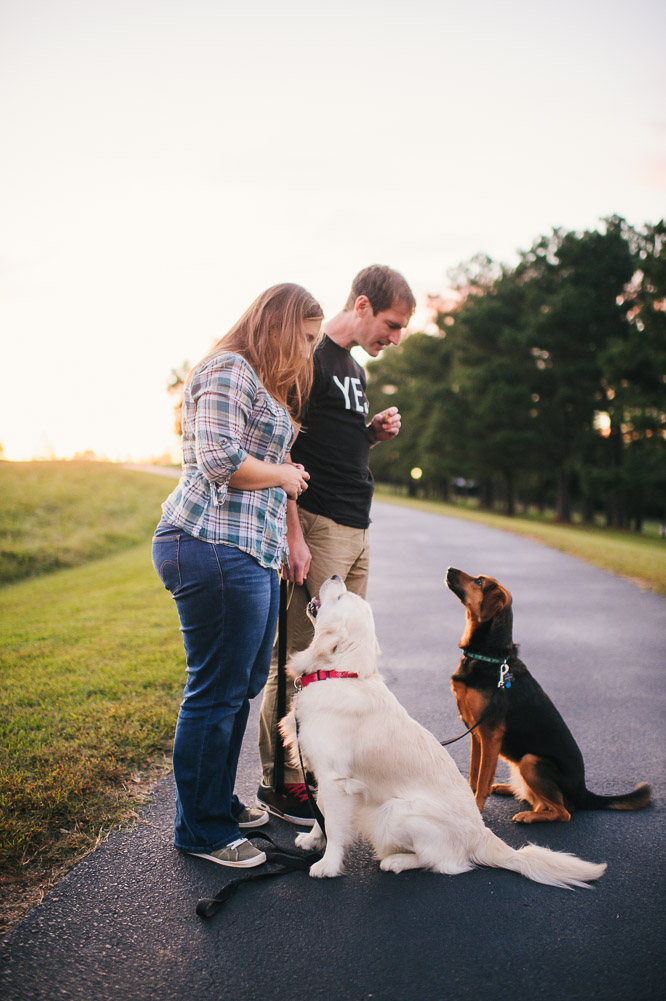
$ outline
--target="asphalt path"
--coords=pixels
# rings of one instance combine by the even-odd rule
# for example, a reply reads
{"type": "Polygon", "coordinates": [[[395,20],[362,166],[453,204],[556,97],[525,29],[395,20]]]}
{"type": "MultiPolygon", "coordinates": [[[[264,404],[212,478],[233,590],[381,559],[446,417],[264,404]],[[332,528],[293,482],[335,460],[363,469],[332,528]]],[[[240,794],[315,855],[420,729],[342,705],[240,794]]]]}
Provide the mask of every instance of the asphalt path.
{"type": "MultiPolygon", "coordinates": [[[[515,633],[524,661],[559,707],[583,750],[589,788],[600,793],[626,792],[642,779],[653,783],[655,802],[642,812],[578,812],[570,823],[519,826],[510,822],[517,805],[510,798],[490,797],[484,815],[487,825],[515,848],[529,841],[608,863],[608,873],[590,890],[565,891],[539,885],[508,871],[481,869],[451,877],[424,872],[382,873],[364,843],[352,849],[344,878],[315,881],[302,872],[244,887],[208,922],[195,916],[197,898],[211,896],[239,873],[176,852],[171,845],[174,789],[171,777],[159,785],[135,829],[115,831],[94,854],[79,863],[38,907],[16,926],[3,944],[2,996],[9,1001],[80,999],[139,1001],[251,1001],[255,999],[349,1001],[467,1001],[492,995],[494,1001],[588,1001],[593,998],[651,1001],[663,995],[665,923],[663,808],[664,796],[664,598],[535,542],[472,523],[376,502],[373,511],[370,599],[375,615],[384,678],[412,715],[442,739],[462,731],[448,683],[457,663],[464,611],[442,582],[447,565],[495,576],[513,592],[515,633]]],[[[251,802],[259,779],[256,743],[258,704],[254,704],[239,770],[239,793],[251,802]]],[[[274,819],[266,830],[289,845],[296,828],[274,819]]],[[[469,737],[451,746],[451,754],[466,775],[469,737]]]]}

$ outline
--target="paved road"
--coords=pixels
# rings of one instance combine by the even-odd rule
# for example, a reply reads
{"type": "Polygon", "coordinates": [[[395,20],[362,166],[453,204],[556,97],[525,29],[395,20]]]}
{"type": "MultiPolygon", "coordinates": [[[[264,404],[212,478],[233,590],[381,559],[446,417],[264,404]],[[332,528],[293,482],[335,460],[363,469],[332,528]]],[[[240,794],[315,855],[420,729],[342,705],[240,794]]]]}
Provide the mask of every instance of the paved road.
{"type": "MultiPolygon", "coordinates": [[[[2,996],[10,1001],[68,999],[142,1001],[256,1001],[319,1001],[476,1001],[491,994],[496,1001],[588,1001],[593,998],[651,1001],[662,996],[664,967],[660,951],[665,941],[663,803],[664,635],[666,600],[537,543],[474,524],[378,503],[374,509],[371,598],[382,648],[383,673],[394,691],[414,716],[442,738],[461,732],[447,680],[455,667],[464,610],[442,583],[447,564],[498,577],[514,594],[516,633],[524,659],[563,712],[585,755],[589,787],[600,793],[629,790],[638,780],[650,780],[655,786],[656,804],[638,813],[579,812],[570,824],[518,828],[511,823],[513,801],[492,796],[485,814],[489,827],[517,848],[528,839],[610,865],[594,890],[562,891],[538,885],[509,872],[479,869],[453,878],[422,872],[382,874],[363,845],[354,848],[344,879],[315,881],[300,873],[243,889],[208,923],[195,916],[196,899],[213,894],[236,873],[177,853],[171,847],[173,780],[161,783],[136,830],[114,832],[96,853],[76,866],[51,895],[16,927],[4,945],[2,996]]],[[[258,776],[255,705],[240,769],[240,793],[252,798],[258,776]]],[[[451,748],[460,769],[467,770],[468,737],[451,748]]],[[[269,829],[287,844],[295,829],[275,820],[269,829]]]]}

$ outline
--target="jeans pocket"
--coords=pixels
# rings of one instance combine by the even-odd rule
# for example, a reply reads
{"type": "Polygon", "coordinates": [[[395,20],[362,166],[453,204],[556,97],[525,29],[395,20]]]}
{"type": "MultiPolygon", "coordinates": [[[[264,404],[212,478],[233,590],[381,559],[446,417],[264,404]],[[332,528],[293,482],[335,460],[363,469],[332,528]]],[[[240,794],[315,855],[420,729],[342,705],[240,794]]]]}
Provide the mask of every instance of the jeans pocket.
{"type": "Polygon", "coordinates": [[[182,585],[179,556],[180,542],[179,537],[153,538],[152,556],[154,567],[158,576],[167,590],[174,596],[182,585]]]}

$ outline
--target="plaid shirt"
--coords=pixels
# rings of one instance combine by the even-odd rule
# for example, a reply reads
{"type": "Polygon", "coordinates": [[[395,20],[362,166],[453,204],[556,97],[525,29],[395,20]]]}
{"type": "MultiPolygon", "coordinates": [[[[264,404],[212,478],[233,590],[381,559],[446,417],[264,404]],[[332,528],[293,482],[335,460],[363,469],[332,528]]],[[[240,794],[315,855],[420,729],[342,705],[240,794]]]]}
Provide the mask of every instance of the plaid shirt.
{"type": "Polygon", "coordinates": [[[280,487],[252,490],[233,489],[228,482],[248,455],[269,463],[285,462],[294,436],[294,429],[286,409],[271,397],[248,362],[238,354],[224,353],[206,361],[197,368],[185,387],[182,423],[183,470],[178,485],[162,506],[164,517],[171,524],[204,541],[231,545],[252,555],[264,567],[279,568],[286,556],[286,492],[280,487]]]}

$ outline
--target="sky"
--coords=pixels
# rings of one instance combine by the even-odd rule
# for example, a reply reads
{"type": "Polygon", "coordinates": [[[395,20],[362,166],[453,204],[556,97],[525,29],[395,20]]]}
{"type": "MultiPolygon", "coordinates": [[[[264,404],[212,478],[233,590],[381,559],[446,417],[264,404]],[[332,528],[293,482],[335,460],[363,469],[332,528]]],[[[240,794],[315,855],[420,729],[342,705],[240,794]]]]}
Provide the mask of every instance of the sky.
{"type": "Polygon", "coordinates": [[[509,265],[540,236],[556,228],[590,230],[615,213],[636,225],[658,222],[666,213],[666,6],[659,0],[478,0],[472,5],[439,0],[307,0],[1,0],[0,25],[0,443],[8,460],[70,456],[87,451],[119,461],[143,461],[178,452],[167,385],[172,368],[198,361],[264,288],[282,281],[300,282],[320,301],[328,318],[342,309],[354,274],[371,263],[387,264],[404,273],[418,300],[413,329],[428,324],[427,296],[446,294],[449,271],[480,252],[509,265]]]}

